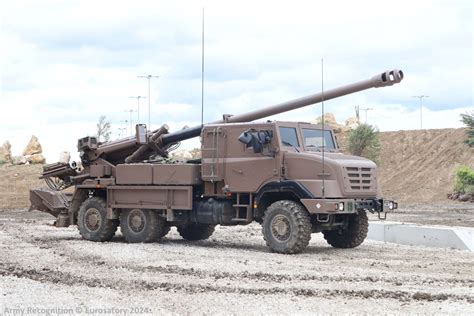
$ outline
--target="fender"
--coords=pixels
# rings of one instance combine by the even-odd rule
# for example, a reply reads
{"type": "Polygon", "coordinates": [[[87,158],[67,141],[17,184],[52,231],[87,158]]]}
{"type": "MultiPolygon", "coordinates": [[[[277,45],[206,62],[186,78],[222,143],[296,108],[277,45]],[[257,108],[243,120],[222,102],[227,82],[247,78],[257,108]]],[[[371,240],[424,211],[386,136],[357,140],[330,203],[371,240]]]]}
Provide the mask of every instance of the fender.
{"type": "Polygon", "coordinates": [[[269,182],[262,186],[256,193],[256,197],[257,201],[261,199],[266,193],[283,192],[288,192],[292,193],[299,199],[310,199],[315,198],[311,192],[299,182],[291,180],[284,180],[280,181],[275,181],[269,182]]]}

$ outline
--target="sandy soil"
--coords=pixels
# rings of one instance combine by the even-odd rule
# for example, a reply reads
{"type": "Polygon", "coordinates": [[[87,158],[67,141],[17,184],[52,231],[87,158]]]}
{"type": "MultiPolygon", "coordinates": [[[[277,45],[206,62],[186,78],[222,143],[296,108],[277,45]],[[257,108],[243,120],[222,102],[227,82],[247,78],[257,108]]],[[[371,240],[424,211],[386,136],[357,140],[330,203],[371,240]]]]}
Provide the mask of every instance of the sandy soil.
{"type": "Polygon", "coordinates": [[[77,312],[84,312],[88,309],[124,308],[128,313],[135,311],[150,314],[169,312],[184,313],[284,313],[358,313],[367,312],[374,314],[391,312],[400,313],[474,313],[474,279],[472,273],[473,252],[416,247],[368,241],[356,249],[342,250],[331,248],[318,233],[314,235],[305,253],[293,256],[270,253],[264,244],[258,224],[239,227],[219,227],[209,241],[187,242],[181,239],[174,229],[161,243],[145,244],[125,244],[119,232],[111,243],[93,243],[81,239],[76,227],[58,229],[49,225],[54,219],[47,214],[18,210],[0,210],[0,315],[8,309],[22,308],[70,308],[77,312]]]}

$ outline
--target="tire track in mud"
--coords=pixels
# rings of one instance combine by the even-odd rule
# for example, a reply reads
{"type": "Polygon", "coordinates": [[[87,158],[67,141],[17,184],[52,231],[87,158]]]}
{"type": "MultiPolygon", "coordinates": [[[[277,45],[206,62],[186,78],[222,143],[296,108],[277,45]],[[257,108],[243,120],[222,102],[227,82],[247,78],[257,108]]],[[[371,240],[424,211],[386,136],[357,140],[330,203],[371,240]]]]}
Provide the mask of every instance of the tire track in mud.
{"type": "Polygon", "coordinates": [[[33,269],[26,269],[10,264],[0,266],[0,276],[9,277],[27,278],[34,281],[51,283],[60,285],[75,286],[85,286],[95,288],[104,288],[124,291],[143,290],[141,291],[158,290],[175,292],[177,291],[192,294],[207,292],[242,294],[255,295],[271,295],[278,294],[311,297],[333,298],[337,296],[345,298],[357,298],[392,299],[404,302],[413,300],[420,301],[445,301],[449,300],[458,301],[464,301],[470,304],[474,304],[474,297],[467,295],[445,294],[446,293],[434,294],[419,291],[412,293],[405,291],[378,290],[374,289],[368,290],[346,290],[291,288],[274,287],[270,288],[247,288],[236,286],[223,286],[165,282],[152,282],[141,280],[136,280],[132,281],[103,278],[104,279],[79,277],[71,274],[58,271],[53,271],[47,268],[41,270],[33,269]]]}
{"type": "MultiPolygon", "coordinates": [[[[261,272],[243,272],[211,271],[194,268],[184,268],[176,265],[154,266],[140,266],[125,264],[115,264],[102,257],[95,255],[82,255],[66,251],[57,240],[49,239],[43,239],[30,235],[24,234],[22,227],[16,227],[14,236],[19,239],[25,242],[33,245],[41,249],[52,249],[57,256],[72,258],[74,262],[81,262],[87,265],[111,269],[121,270],[125,269],[133,272],[142,273],[173,274],[181,276],[187,276],[211,279],[215,281],[223,279],[230,280],[254,280],[260,282],[273,283],[298,281],[339,282],[358,283],[358,282],[381,283],[390,284],[395,286],[418,285],[443,286],[447,284],[454,286],[457,285],[472,288],[474,284],[474,279],[469,279],[445,278],[441,279],[429,278],[424,278],[417,276],[402,277],[360,276],[354,277],[338,275],[284,274],[261,272]]],[[[66,238],[60,240],[74,240],[78,241],[82,239],[74,238],[66,238]]],[[[11,230],[6,233],[12,234],[11,230]]]]}
{"type": "Polygon", "coordinates": [[[111,266],[115,268],[124,268],[136,272],[145,272],[164,273],[191,276],[205,277],[215,279],[238,279],[249,279],[267,282],[298,281],[340,282],[378,282],[391,283],[395,285],[405,285],[409,283],[416,284],[422,284],[433,285],[436,283],[448,283],[460,285],[466,285],[471,287],[474,283],[474,279],[414,279],[414,277],[401,278],[399,277],[392,277],[388,278],[375,276],[352,277],[344,276],[316,275],[304,274],[272,274],[264,272],[239,272],[235,273],[227,272],[213,272],[192,268],[182,268],[176,265],[156,266],[148,266],[144,267],[123,265],[111,266]]]}

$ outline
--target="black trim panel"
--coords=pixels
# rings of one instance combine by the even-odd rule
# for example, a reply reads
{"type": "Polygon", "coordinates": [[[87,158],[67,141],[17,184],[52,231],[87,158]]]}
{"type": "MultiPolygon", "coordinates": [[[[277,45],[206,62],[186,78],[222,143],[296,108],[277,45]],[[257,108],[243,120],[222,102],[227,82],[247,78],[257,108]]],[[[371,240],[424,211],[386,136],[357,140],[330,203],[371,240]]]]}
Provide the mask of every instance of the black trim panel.
{"type": "Polygon", "coordinates": [[[266,193],[283,192],[289,192],[293,193],[300,199],[310,199],[315,198],[311,192],[299,182],[290,180],[284,180],[282,181],[276,181],[270,182],[266,184],[257,191],[257,201],[266,193]]]}

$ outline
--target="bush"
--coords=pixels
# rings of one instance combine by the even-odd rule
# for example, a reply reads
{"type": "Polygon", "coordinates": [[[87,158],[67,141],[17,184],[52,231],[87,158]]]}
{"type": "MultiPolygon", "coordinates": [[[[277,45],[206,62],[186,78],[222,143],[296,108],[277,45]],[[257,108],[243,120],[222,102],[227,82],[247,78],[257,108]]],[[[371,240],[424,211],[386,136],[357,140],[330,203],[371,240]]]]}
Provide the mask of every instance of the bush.
{"type": "Polygon", "coordinates": [[[462,193],[474,193],[474,170],[473,170],[466,166],[460,166],[460,167],[456,169],[456,171],[454,183],[454,188],[455,192],[462,193]]]}
{"type": "Polygon", "coordinates": [[[2,165],[6,163],[7,162],[1,159],[0,160],[0,165],[2,165]]]}
{"type": "Polygon", "coordinates": [[[470,147],[474,147],[474,112],[470,113],[472,114],[467,113],[465,114],[461,114],[461,121],[466,125],[467,129],[466,134],[467,138],[465,141],[470,147]]]}
{"type": "Polygon", "coordinates": [[[380,154],[381,147],[379,139],[379,131],[372,126],[367,124],[361,124],[356,128],[350,131],[348,148],[351,154],[364,157],[377,162],[380,154]]]}

